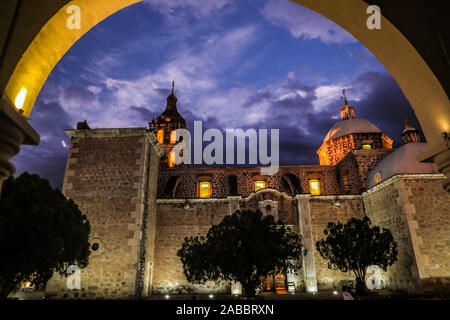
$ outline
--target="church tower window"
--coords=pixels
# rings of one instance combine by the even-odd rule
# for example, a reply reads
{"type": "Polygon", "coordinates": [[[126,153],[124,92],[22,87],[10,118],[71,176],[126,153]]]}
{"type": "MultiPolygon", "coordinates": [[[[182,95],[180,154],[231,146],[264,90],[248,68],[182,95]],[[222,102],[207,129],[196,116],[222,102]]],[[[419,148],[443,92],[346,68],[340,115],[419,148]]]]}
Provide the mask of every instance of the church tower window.
{"type": "Polygon", "coordinates": [[[157,139],[160,144],[163,144],[164,140],[164,131],[161,129],[157,131],[157,139]]]}
{"type": "Polygon", "coordinates": [[[173,168],[175,165],[175,153],[176,152],[172,151],[169,153],[169,157],[168,162],[169,167],[173,168]]]}
{"type": "Polygon", "coordinates": [[[173,129],[170,133],[170,142],[171,144],[175,144],[177,142],[176,131],[174,130],[173,129]]]}
{"type": "Polygon", "coordinates": [[[363,144],[362,148],[365,150],[369,150],[372,149],[372,145],[370,144],[363,144]]]}
{"type": "Polygon", "coordinates": [[[313,195],[320,195],[321,193],[321,187],[320,180],[318,179],[310,179],[309,182],[310,190],[310,194],[313,195]]]}

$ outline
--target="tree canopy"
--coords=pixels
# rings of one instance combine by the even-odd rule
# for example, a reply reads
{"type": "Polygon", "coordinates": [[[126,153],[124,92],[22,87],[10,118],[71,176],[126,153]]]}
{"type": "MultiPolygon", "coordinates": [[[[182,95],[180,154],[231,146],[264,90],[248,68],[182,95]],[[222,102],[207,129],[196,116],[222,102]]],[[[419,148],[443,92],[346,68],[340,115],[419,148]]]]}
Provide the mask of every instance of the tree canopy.
{"type": "Polygon", "coordinates": [[[180,258],[183,265],[184,274],[189,282],[199,284],[209,281],[219,282],[224,281],[235,281],[241,283],[245,294],[249,296],[254,296],[261,281],[269,272],[277,272],[282,271],[296,273],[301,266],[302,254],[306,254],[306,249],[302,248],[301,238],[298,234],[289,232],[281,221],[275,222],[274,217],[270,215],[265,216],[259,210],[255,211],[237,211],[233,214],[227,216],[217,225],[213,225],[208,231],[206,236],[186,237],[181,248],[177,254],[180,258]]]}
{"type": "Polygon", "coordinates": [[[356,288],[359,293],[367,290],[365,282],[365,278],[367,269],[370,265],[377,265],[385,271],[397,260],[397,245],[390,230],[376,226],[371,226],[371,221],[367,216],[362,219],[350,218],[345,224],[339,223],[329,222],[324,232],[326,238],[320,240],[316,242],[316,247],[321,256],[328,261],[328,268],[345,272],[352,271],[356,277],[356,288]]]}
{"type": "Polygon", "coordinates": [[[30,281],[34,284],[46,283],[55,271],[64,274],[68,266],[75,265],[82,268],[88,265],[90,252],[89,245],[90,224],[86,216],[82,214],[78,207],[73,201],[68,199],[57,189],[52,188],[48,180],[42,179],[37,175],[25,172],[16,179],[11,177],[4,182],[3,189],[0,200],[0,298],[4,299],[21,281],[30,281]]]}

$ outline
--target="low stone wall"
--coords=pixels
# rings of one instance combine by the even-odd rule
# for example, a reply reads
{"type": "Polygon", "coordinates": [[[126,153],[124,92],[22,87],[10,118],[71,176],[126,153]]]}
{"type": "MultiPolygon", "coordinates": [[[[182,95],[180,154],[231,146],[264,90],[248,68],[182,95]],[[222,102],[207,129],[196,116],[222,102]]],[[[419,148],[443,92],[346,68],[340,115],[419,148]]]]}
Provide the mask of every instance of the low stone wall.
{"type": "Polygon", "coordinates": [[[180,289],[182,293],[187,293],[189,289],[199,293],[204,292],[224,292],[230,289],[225,287],[217,286],[213,283],[207,284],[206,286],[192,285],[188,283],[183,273],[183,268],[180,259],[176,254],[181,247],[184,237],[205,235],[212,225],[220,223],[225,216],[231,211],[228,199],[192,199],[190,200],[157,200],[157,211],[156,228],[154,269],[152,285],[153,287],[153,293],[169,293],[180,289]]]}

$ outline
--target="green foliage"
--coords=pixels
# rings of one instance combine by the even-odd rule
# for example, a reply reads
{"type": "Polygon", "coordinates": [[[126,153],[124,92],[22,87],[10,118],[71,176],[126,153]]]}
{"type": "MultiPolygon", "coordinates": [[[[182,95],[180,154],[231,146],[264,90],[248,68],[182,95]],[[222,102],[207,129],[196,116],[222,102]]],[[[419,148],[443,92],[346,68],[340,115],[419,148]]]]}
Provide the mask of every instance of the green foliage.
{"type": "Polygon", "coordinates": [[[316,242],[316,247],[321,256],[328,261],[328,268],[345,272],[351,271],[355,274],[357,283],[357,291],[366,291],[365,278],[367,268],[371,265],[376,265],[386,271],[388,267],[397,261],[397,245],[390,230],[376,226],[371,227],[371,223],[369,217],[364,217],[363,219],[351,218],[345,224],[339,223],[329,222],[324,232],[327,237],[316,242]]]}
{"type": "Polygon", "coordinates": [[[69,265],[77,265],[81,268],[87,266],[90,253],[89,246],[90,223],[72,200],[68,200],[58,189],[53,189],[47,180],[41,178],[37,175],[25,172],[16,179],[11,177],[4,182],[3,189],[0,200],[0,298],[5,298],[21,281],[31,281],[35,284],[46,283],[55,271],[63,275],[69,265]]]}
{"type": "Polygon", "coordinates": [[[185,276],[189,282],[199,284],[209,281],[219,282],[224,281],[237,281],[241,283],[246,295],[253,296],[262,279],[270,272],[284,271],[294,273],[301,267],[301,255],[306,254],[306,250],[302,248],[301,237],[297,234],[288,232],[282,222],[275,222],[273,216],[269,215],[264,217],[259,210],[255,211],[238,211],[231,215],[226,216],[218,225],[213,225],[209,230],[206,237],[186,237],[181,249],[177,253],[181,260],[185,276]]]}

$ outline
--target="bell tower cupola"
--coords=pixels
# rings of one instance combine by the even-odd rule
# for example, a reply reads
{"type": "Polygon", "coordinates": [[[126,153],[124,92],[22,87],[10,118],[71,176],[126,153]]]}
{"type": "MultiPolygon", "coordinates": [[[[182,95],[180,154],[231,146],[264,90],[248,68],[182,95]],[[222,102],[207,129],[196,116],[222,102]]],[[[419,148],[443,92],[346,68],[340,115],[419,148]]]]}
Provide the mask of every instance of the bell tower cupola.
{"type": "Polygon", "coordinates": [[[167,99],[167,104],[165,109],[160,116],[153,119],[149,124],[150,130],[155,133],[158,141],[166,153],[166,158],[163,160],[169,168],[175,167],[174,162],[174,156],[172,151],[173,147],[179,142],[175,129],[179,129],[186,128],[186,121],[179,113],[177,109],[177,99],[174,92],[175,81],[172,81],[172,90],[167,99]]]}
{"type": "Polygon", "coordinates": [[[402,130],[401,137],[405,145],[406,144],[413,142],[417,142],[420,143],[421,141],[420,135],[418,130],[411,126],[407,118],[405,118],[405,128],[403,131],[402,130]]]}

